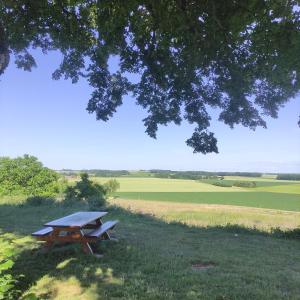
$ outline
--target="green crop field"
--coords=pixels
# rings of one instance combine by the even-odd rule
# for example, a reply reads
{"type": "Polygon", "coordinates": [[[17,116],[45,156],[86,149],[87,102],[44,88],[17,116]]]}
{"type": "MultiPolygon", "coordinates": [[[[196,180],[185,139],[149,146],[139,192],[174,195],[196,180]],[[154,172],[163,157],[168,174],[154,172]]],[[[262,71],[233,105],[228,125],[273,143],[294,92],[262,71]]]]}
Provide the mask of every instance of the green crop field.
{"type": "MultiPolygon", "coordinates": [[[[120,189],[116,194],[119,198],[153,201],[164,201],[182,203],[215,204],[275,209],[294,211],[300,211],[300,183],[296,181],[280,181],[273,179],[251,178],[249,176],[248,181],[255,181],[258,187],[252,188],[228,187],[221,187],[210,184],[216,180],[204,180],[200,181],[190,180],[171,179],[149,178],[116,178],[120,183],[120,189]]],[[[242,177],[229,177],[222,181],[232,183],[236,181],[246,180],[242,177]]],[[[108,180],[107,178],[94,178],[97,182],[102,183],[108,180]]]]}
{"type": "Polygon", "coordinates": [[[300,196],[297,194],[273,193],[265,192],[237,192],[231,193],[209,192],[166,192],[168,193],[160,192],[126,192],[116,194],[121,198],[152,201],[161,201],[185,203],[210,204],[230,205],[252,207],[296,211],[300,211],[300,196]]]}

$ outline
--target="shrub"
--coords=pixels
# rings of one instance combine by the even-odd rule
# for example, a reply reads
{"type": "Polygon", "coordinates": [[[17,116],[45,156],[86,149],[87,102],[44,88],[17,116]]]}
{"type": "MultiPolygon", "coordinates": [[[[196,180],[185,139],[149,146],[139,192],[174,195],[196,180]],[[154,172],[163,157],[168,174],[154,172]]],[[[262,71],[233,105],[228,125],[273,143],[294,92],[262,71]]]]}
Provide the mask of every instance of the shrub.
{"type": "Polygon", "coordinates": [[[102,197],[99,195],[95,195],[93,196],[89,196],[86,200],[89,206],[89,209],[92,210],[96,210],[100,208],[105,204],[105,200],[103,194],[102,197]]]}
{"type": "Polygon", "coordinates": [[[223,187],[232,187],[232,184],[228,182],[220,181],[215,181],[217,182],[210,183],[213,185],[223,187]]]}
{"type": "Polygon", "coordinates": [[[239,187],[252,188],[256,187],[256,182],[252,181],[237,181],[233,183],[233,186],[239,187]]]}
{"type": "Polygon", "coordinates": [[[34,156],[24,155],[24,156],[13,159],[6,157],[0,158],[0,176],[1,188],[0,192],[5,195],[12,195],[23,194],[29,196],[54,196],[59,190],[59,186],[58,181],[59,177],[56,172],[45,167],[34,156]]]}
{"type": "Polygon", "coordinates": [[[111,195],[117,191],[120,187],[120,183],[115,179],[110,179],[112,180],[107,181],[103,186],[107,195],[111,195]]]}
{"type": "Polygon", "coordinates": [[[33,206],[50,205],[56,202],[55,201],[53,198],[40,196],[33,196],[26,199],[26,204],[33,206]]]}
{"type": "Polygon", "coordinates": [[[89,177],[87,173],[83,173],[81,175],[80,174],[81,180],[77,182],[75,186],[71,186],[67,187],[65,197],[65,204],[70,204],[74,201],[84,201],[96,203],[95,199],[99,199],[97,201],[99,205],[100,206],[105,204],[105,199],[106,191],[104,187],[105,186],[99,185],[101,184],[93,183],[90,179],[89,181],[89,177]]]}

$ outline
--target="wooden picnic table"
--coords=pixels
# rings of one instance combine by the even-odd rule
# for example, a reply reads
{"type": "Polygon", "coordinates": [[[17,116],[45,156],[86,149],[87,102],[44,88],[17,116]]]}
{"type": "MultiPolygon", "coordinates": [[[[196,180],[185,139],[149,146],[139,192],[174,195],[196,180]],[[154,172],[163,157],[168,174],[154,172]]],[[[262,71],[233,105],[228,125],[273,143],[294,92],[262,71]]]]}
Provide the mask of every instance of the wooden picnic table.
{"type": "Polygon", "coordinates": [[[53,246],[55,242],[73,243],[76,242],[81,243],[83,251],[90,254],[94,254],[94,253],[90,244],[100,240],[109,240],[111,239],[109,231],[113,229],[118,222],[119,221],[108,221],[103,223],[101,218],[107,214],[107,212],[102,212],[78,212],[52,221],[44,224],[44,228],[33,233],[32,236],[34,236],[39,240],[45,241],[45,247],[49,249],[53,246]]]}

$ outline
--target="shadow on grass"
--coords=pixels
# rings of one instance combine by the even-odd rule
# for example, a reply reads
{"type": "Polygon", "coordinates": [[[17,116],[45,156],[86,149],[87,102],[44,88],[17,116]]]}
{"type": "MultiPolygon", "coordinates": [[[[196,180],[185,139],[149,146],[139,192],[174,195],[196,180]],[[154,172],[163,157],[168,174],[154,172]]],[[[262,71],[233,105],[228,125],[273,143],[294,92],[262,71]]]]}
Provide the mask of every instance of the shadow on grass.
{"type": "MultiPolygon", "coordinates": [[[[142,299],[152,298],[159,299],[189,298],[195,299],[199,296],[195,289],[207,289],[199,283],[199,274],[191,273],[190,266],[195,263],[213,262],[217,267],[222,265],[223,270],[215,274],[213,286],[207,293],[208,297],[215,298],[224,295],[230,297],[239,293],[241,288],[248,296],[258,295],[254,285],[247,291],[243,285],[244,278],[242,272],[239,280],[235,283],[225,282],[223,276],[233,270],[237,273],[248,265],[250,271],[253,263],[260,264],[268,263],[270,259],[268,250],[281,244],[281,248],[274,255],[276,269],[284,268],[286,262],[282,261],[282,257],[294,244],[287,245],[285,250],[278,238],[300,238],[299,230],[289,231],[274,230],[270,233],[234,225],[210,227],[193,227],[174,222],[167,223],[150,215],[135,213],[116,207],[107,207],[108,219],[119,219],[120,222],[116,228],[116,232],[119,242],[99,242],[96,247],[105,255],[101,259],[83,254],[79,245],[74,245],[63,247],[57,247],[48,253],[40,253],[39,244],[33,240],[30,247],[25,247],[16,258],[13,270],[15,275],[24,275],[17,287],[23,292],[36,283],[40,299],[51,299],[59,295],[65,289],[74,297],[87,293],[98,295],[91,299],[129,298],[142,299]],[[194,298],[189,296],[194,286],[195,292],[194,298]],[[249,242],[252,248],[249,252],[249,242]]],[[[44,201],[28,199],[24,203],[17,205],[4,204],[0,206],[0,231],[12,233],[19,236],[26,236],[38,229],[46,222],[80,210],[90,210],[89,205],[85,203],[75,203],[71,205],[48,198],[44,201]]],[[[275,288],[281,285],[273,278],[269,278],[275,288]]],[[[208,278],[202,278],[204,284],[209,285],[208,278]]],[[[299,254],[299,246],[295,254],[295,260],[299,254]]],[[[206,272],[215,273],[214,268],[206,272]]],[[[266,272],[271,273],[275,271],[271,269],[266,272]]],[[[271,259],[270,265],[275,264],[271,259]]],[[[254,272],[261,272],[255,268],[254,272]]]]}

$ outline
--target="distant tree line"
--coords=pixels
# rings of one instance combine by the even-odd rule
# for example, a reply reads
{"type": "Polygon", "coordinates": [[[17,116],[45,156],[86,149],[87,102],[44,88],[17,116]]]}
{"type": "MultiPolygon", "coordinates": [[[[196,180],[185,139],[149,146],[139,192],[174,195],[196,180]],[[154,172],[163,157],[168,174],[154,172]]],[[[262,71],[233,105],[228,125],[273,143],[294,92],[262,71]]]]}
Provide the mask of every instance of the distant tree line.
{"type": "Polygon", "coordinates": [[[278,180],[300,180],[300,174],[278,174],[277,179],[278,180]]]}
{"type": "Polygon", "coordinates": [[[74,170],[66,169],[64,169],[60,171],[59,172],[67,176],[70,176],[79,175],[82,173],[86,173],[90,175],[90,176],[101,177],[117,177],[126,176],[130,175],[130,172],[126,170],[110,170],[94,169],[74,170]]]}
{"type": "Polygon", "coordinates": [[[155,176],[153,177],[162,178],[183,179],[199,180],[204,179],[223,179],[225,175],[226,176],[234,176],[255,177],[261,177],[263,173],[251,172],[218,172],[196,171],[179,171],[163,170],[154,169],[149,171],[155,176]]]}

